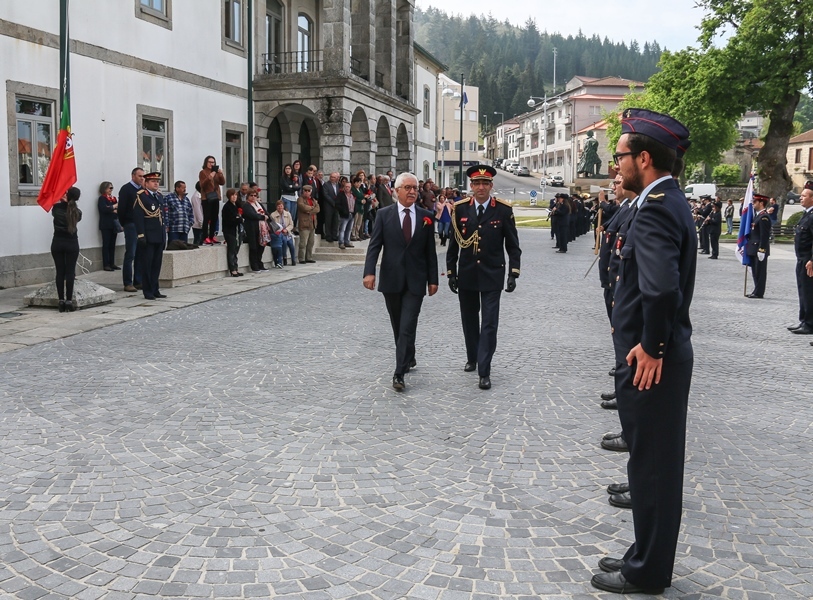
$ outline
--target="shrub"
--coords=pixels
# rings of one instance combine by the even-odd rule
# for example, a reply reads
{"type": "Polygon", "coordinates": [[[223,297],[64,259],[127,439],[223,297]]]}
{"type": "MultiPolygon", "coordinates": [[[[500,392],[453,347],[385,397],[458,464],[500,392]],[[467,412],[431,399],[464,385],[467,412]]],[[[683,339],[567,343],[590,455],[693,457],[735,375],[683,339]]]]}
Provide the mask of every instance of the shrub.
{"type": "Polygon", "coordinates": [[[712,178],[718,185],[727,186],[731,186],[741,182],[742,176],[741,168],[739,165],[731,164],[721,164],[714,167],[712,174],[712,178]]]}
{"type": "Polygon", "coordinates": [[[799,221],[800,221],[802,216],[805,214],[804,211],[800,211],[793,214],[786,220],[785,224],[789,226],[794,226],[798,225],[799,221]]]}

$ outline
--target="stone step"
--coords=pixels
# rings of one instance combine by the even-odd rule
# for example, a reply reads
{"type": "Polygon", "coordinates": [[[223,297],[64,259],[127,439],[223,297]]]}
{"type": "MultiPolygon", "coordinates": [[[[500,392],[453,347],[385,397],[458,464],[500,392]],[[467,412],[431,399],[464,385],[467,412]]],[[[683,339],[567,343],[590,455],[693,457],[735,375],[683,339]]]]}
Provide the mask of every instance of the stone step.
{"type": "Polygon", "coordinates": [[[314,251],[314,259],[318,260],[333,261],[344,261],[363,262],[365,258],[369,240],[359,241],[352,242],[353,248],[340,249],[338,243],[332,242],[329,243],[319,239],[315,242],[314,251]]]}

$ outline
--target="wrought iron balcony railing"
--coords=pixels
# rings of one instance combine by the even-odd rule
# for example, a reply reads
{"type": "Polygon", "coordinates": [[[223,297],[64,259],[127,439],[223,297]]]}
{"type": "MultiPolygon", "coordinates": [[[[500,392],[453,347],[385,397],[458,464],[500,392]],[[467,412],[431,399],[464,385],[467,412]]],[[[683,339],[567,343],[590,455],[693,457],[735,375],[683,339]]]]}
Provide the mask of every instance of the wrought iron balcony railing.
{"type": "Polygon", "coordinates": [[[308,50],[306,51],[299,51],[262,54],[262,66],[264,74],[284,74],[295,73],[318,72],[322,71],[322,51],[308,50]]]}

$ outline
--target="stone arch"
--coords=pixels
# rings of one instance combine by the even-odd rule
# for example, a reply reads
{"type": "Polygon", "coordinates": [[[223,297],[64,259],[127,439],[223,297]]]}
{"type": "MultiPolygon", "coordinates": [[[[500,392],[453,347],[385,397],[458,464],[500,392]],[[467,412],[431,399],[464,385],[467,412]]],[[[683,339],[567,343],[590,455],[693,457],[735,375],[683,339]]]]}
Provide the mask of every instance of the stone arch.
{"type": "Polygon", "coordinates": [[[350,158],[350,174],[353,174],[360,170],[364,170],[368,174],[370,171],[372,152],[372,147],[369,124],[367,116],[363,108],[359,106],[354,110],[351,121],[350,133],[351,137],[350,158]]]}
{"type": "Polygon", "coordinates": [[[305,166],[319,161],[320,136],[317,118],[314,112],[306,106],[297,104],[288,104],[279,106],[267,114],[263,124],[267,127],[267,149],[265,153],[266,199],[269,203],[281,197],[279,185],[283,164],[295,162],[298,158],[305,166]]]}
{"type": "Polygon", "coordinates": [[[381,116],[378,121],[376,131],[376,136],[377,150],[375,160],[375,174],[384,173],[393,168],[393,158],[394,154],[393,150],[391,129],[385,116],[381,116]]]}
{"type": "Polygon", "coordinates": [[[410,139],[406,126],[402,123],[398,127],[396,139],[396,148],[397,152],[396,159],[396,167],[398,172],[405,172],[411,170],[410,139]]]}

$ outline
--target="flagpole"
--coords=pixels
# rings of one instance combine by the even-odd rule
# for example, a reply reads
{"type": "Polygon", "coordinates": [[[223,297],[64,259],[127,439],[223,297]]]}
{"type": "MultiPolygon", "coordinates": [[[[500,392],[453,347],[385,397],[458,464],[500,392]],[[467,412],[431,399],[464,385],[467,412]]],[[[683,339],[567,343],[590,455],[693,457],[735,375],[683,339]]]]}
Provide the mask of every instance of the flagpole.
{"type": "Polygon", "coordinates": [[[748,265],[745,265],[744,283],[743,292],[743,296],[747,298],[747,289],[748,269],[748,265]]]}
{"type": "Polygon", "coordinates": [[[69,12],[69,0],[60,0],[60,39],[59,43],[60,61],[60,98],[59,107],[61,112],[66,100],[70,110],[70,91],[69,84],[70,74],[69,45],[70,41],[69,34],[68,16],[69,12]]]}

